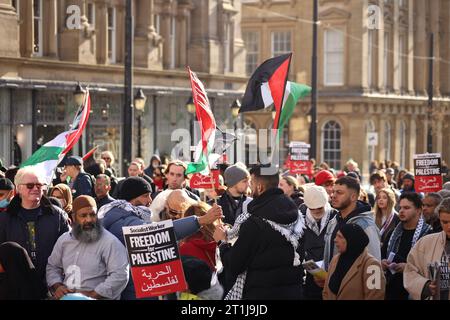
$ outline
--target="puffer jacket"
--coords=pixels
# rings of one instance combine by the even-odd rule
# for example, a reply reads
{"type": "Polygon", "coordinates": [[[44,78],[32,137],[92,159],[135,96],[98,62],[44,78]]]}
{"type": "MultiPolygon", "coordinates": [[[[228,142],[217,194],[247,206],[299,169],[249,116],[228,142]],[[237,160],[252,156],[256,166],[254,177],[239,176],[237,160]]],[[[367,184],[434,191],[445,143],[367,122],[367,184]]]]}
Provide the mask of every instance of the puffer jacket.
{"type": "Polygon", "coordinates": [[[338,252],[334,244],[334,238],[337,231],[336,229],[339,223],[353,223],[359,225],[365,232],[369,238],[368,251],[373,257],[380,261],[381,261],[381,250],[379,230],[375,223],[374,218],[370,205],[358,200],[356,208],[353,212],[349,214],[350,219],[344,219],[338,214],[329,222],[325,236],[324,261],[324,266],[327,271],[334,254],[335,256],[338,252]],[[332,255],[331,254],[331,246],[333,246],[332,255]]]}

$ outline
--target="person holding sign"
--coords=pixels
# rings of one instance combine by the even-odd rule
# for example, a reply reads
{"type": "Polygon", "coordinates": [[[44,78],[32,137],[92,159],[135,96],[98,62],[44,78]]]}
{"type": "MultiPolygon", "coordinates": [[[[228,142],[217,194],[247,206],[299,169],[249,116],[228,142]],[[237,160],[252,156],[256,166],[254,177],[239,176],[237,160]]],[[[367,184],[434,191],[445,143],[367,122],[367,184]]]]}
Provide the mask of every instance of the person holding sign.
{"type": "MultiPolygon", "coordinates": [[[[129,177],[123,182],[122,198],[102,207],[99,211],[99,217],[102,221],[103,226],[114,235],[125,245],[122,227],[143,225],[150,222],[151,212],[149,207],[152,202],[151,194],[152,189],[149,183],[140,177],[129,177]]],[[[215,205],[208,211],[206,215],[200,217],[194,216],[173,220],[173,226],[177,240],[180,240],[198,231],[201,226],[209,224],[222,217],[222,211],[220,206],[215,205]]],[[[122,299],[127,300],[132,300],[136,299],[133,281],[130,280],[127,287],[122,294],[122,299]]]]}
{"type": "Polygon", "coordinates": [[[450,198],[445,198],[436,209],[443,229],[440,233],[434,233],[421,238],[411,250],[408,256],[404,272],[404,286],[412,298],[416,300],[421,300],[430,298],[444,300],[450,300],[449,290],[450,284],[450,198]],[[432,271],[441,277],[433,276],[432,271]],[[432,268],[430,266],[437,266],[438,270],[432,268]]]}
{"type": "Polygon", "coordinates": [[[127,286],[129,266],[125,247],[109,232],[103,228],[97,218],[97,206],[94,198],[82,194],[73,201],[73,219],[72,230],[65,233],[58,240],[48,260],[46,273],[47,283],[56,299],[60,299],[67,294],[77,292],[95,299],[119,299],[122,291],[127,286]]]}
{"type": "Polygon", "coordinates": [[[369,243],[369,238],[363,229],[358,225],[351,223],[342,225],[336,235],[334,242],[339,253],[333,258],[329,267],[328,277],[325,283],[323,294],[323,300],[384,300],[385,290],[385,278],[382,271],[380,262],[374,257],[368,253],[367,246],[369,243]]]}

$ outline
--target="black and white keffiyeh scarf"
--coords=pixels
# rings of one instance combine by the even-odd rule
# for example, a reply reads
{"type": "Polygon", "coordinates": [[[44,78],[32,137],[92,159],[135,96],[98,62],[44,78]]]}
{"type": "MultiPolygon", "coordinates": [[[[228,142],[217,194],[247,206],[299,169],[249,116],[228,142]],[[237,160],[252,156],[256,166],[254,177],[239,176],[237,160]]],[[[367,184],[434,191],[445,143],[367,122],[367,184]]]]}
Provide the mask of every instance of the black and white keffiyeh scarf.
{"type": "Polygon", "coordinates": [[[318,236],[319,236],[325,227],[326,227],[330,217],[330,215],[333,209],[329,203],[327,203],[324,208],[325,212],[324,216],[321,218],[320,225],[320,230],[316,221],[312,215],[309,208],[307,209],[305,217],[305,222],[307,227],[311,230],[318,236]]]}
{"type": "MultiPolygon", "coordinates": [[[[305,224],[303,216],[300,211],[297,221],[287,225],[282,225],[266,219],[261,219],[264,221],[286,238],[292,245],[294,249],[294,257],[293,266],[299,266],[301,262],[297,250],[299,243],[298,241],[304,233],[305,224]]],[[[235,283],[224,299],[225,300],[241,300],[243,295],[243,290],[245,285],[246,275],[246,271],[240,274],[239,274],[235,283]]],[[[251,216],[246,212],[240,215],[236,220],[233,228],[227,231],[227,241],[230,241],[239,235],[240,226],[251,216]]]]}
{"type": "MultiPolygon", "coordinates": [[[[398,251],[400,243],[400,240],[404,231],[402,223],[398,223],[391,236],[388,245],[387,252],[387,256],[389,256],[391,252],[395,253],[395,255],[398,251]]],[[[413,236],[411,247],[412,248],[419,239],[422,234],[426,234],[429,230],[430,226],[426,224],[422,216],[421,216],[419,220],[413,236]]]]}

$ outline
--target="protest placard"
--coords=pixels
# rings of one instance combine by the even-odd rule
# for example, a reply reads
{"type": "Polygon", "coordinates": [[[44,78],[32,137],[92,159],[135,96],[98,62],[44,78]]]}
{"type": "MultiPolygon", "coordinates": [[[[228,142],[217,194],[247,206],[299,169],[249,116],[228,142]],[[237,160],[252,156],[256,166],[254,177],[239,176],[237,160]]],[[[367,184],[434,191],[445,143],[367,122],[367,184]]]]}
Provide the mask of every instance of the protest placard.
{"type": "Polygon", "coordinates": [[[292,141],[289,145],[289,153],[287,162],[289,170],[291,174],[299,174],[312,175],[313,171],[312,164],[309,159],[309,151],[310,145],[306,143],[298,141],[292,141]]]}
{"type": "Polygon", "coordinates": [[[136,295],[137,298],[153,297],[167,294],[179,291],[185,291],[187,287],[173,227],[172,219],[161,222],[137,226],[123,227],[123,232],[128,253],[132,276],[134,282],[136,295]]]}
{"type": "Polygon", "coordinates": [[[189,182],[191,188],[196,189],[202,188],[206,189],[210,189],[214,186],[215,189],[219,188],[219,177],[220,173],[219,170],[211,170],[212,176],[211,178],[211,175],[203,175],[199,173],[197,173],[193,174],[189,182]]]}
{"type": "Polygon", "coordinates": [[[414,165],[415,187],[416,192],[422,192],[426,193],[433,192],[439,192],[442,188],[441,161],[441,154],[437,153],[431,154],[427,153],[425,154],[418,154],[414,155],[414,165]]]}

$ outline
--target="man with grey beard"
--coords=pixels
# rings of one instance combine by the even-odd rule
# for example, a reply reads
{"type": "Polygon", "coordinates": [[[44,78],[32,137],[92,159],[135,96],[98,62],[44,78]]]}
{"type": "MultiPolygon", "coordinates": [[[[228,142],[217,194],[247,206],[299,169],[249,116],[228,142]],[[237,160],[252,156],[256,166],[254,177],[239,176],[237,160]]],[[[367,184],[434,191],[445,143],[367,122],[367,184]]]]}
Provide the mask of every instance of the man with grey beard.
{"type": "Polygon", "coordinates": [[[66,294],[78,292],[94,299],[119,299],[121,293],[128,283],[129,267],[126,249],[116,237],[102,227],[97,218],[97,207],[94,198],[84,195],[77,197],[73,203],[73,219],[72,230],[62,235],[58,240],[48,261],[46,273],[48,285],[56,299],[60,299],[66,294]]]}

